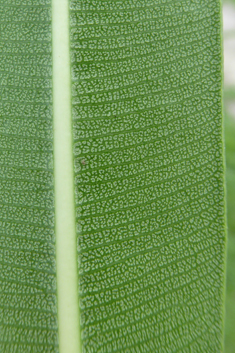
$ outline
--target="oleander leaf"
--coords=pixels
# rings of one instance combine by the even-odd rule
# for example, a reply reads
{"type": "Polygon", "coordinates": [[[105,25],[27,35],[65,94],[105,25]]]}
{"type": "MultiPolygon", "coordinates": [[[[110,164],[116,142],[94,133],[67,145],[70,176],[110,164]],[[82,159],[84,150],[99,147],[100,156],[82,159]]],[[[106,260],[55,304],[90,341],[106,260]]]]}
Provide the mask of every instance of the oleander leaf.
{"type": "Polygon", "coordinates": [[[55,234],[54,225],[53,134],[52,99],[52,56],[51,33],[51,5],[49,0],[7,0],[0,2],[1,29],[0,34],[0,73],[1,83],[0,106],[0,221],[0,272],[0,352],[9,353],[51,353],[58,352],[56,293],[55,234]]]}
{"type": "MultiPolygon", "coordinates": [[[[74,261],[78,261],[78,292],[79,310],[76,314],[80,323],[77,333],[81,340],[81,348],[59,344],[56,281],[60,282],[62,277],[58,264],[62,260],[55,247],[58,219],[54,215],[58,206],[54,194],[54,186],[57,182],[58,155],[53,153],[56,115],[52,84],[55,80],[52,74],[52,17],[54,9],[49,0],[0,0],[1,23],[0,42],[1,67],[0,124],[1,142],[0,198],[1,246],[1,281],[0,352],[9,353],[45,352],[76,353],[132,353],[221,352],[223,348],[223,325],[225,258],[225,224],[224,167],[222,128],[222,82],[221,5],[219,0],[182,0],[178,1],[154,0],[70,0],[70,28],[65,28],[70,34],[72,132],[73,130],[74,186],[77,242],[77,252],[73,253],[74,261]]],[[[64,319],[59,312],[59,328],[64,319]]],[[[62,297],[58,293],[59,309],[62,297]]],[[[61,157],[59,161],[62,167],[65,162],[61,157]]],[[[74,289],[67,287],[68,295],[74,289]]]]}

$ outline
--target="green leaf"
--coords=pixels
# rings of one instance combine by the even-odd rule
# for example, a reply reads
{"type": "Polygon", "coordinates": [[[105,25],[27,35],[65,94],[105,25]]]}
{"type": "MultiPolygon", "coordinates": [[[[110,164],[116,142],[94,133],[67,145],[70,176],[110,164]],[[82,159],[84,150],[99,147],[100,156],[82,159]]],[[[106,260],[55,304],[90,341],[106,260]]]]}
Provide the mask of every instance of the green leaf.
{"type": "Polygon", "coordinates": [[[225,257],[224,164],[222,130],[222,86],[221,5],[218,0],[165,1],[159,0],[108,1],[104,0],[54,0],[52,4],[50,0],[0,0],[1,23],[0,42],[1,68],[0,123],[1,143],[0,197],[1,247],[1,305],[0,352],[84,353],[219,352],[223,351],[223,324],[225,257]]]}
{"type": "Polygon", "coordinates": [[[55,248],[54,213],[53,134],[52,97],[52,57],[51,34],[51,10],[50,1],[9,0],[0,2],[1,25],[0,36],[1,76],[0,111],[0,166],[0,230],[1,234],[0,257],[0,352],[18,353],[41,352],[45,353],[58,352],[57,316],[56,301],[56,271],[55,248]]]}

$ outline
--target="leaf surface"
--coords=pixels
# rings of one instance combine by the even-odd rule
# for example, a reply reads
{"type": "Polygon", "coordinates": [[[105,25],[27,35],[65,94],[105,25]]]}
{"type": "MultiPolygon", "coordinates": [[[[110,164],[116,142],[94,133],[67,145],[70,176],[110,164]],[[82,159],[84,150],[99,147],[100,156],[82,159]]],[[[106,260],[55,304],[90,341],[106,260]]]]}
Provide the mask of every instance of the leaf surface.
{"type": "Polygon", "coordinates": [[[218,0],[168,2],[160,0],[148,1],[76,1],[71,1],[72,110],[74,125],[74,150],[80,286],[81,328],[84,352],[220,352],[222,339],[224,240],[224,202],[221,103],[221,60],[220,5],[218,0]]]}
{"type": "MultiPolygon", "coordinates": [[[[79,289],[77,295],[80,308],[80,333],[83,353],[131,353],[221,352],[223,348],[223,316],[225,241],[224,172],[222,129],[222,97],[221,6],[218,0],[195,0],[174,2],[161,0],[108,1],[70,0],[70,41],[74,184],[79,289]]],[[[1,164],[0,176],[1,268],[1,333],[0,353],[58,352],[58,335],[56,289],[56,269],[54,203],[54,181],[58,179],[53,167],[53,150],[51,2],[46,0],[8,0],[6,5],[1,2],[0,66],[1,88],[0,102],[1,164]]]]}
{"type": "Polygon", "coordinates": [[[0,39],[0,78],[1,82],[0,105],[0,257],[0,352],[13,353],[53,353],[58,352],[56,294],[56,272],[54,218],[54,184],[53,161],[53,127],[52,104],[52,56],[51,33],[51,12],[50,1],[42,0],[36,2],[27,0],[19,1],[10,0],[0,3],[1,28],[0,39]]]}

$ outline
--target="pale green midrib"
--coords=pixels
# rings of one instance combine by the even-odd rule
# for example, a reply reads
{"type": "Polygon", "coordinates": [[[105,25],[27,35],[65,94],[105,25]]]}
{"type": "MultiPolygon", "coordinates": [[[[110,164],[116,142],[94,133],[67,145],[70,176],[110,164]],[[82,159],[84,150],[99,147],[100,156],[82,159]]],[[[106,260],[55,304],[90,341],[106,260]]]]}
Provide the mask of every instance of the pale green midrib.
{"type": "Polygon", "coordinates": [[[57,276],[58,310],[59,336],[59,353],[77,353],[81,352],[79,319],[78,291],[77,255],[76,250],[75,210],[74,191],[73,163],[72,140],[71,99],[70,59],[69,48],[69,5],[68,0],[52,0],[52,24],[53,46],[53,99],[54,141],[54,167],[55,189],[55,216],[57,276]]]}

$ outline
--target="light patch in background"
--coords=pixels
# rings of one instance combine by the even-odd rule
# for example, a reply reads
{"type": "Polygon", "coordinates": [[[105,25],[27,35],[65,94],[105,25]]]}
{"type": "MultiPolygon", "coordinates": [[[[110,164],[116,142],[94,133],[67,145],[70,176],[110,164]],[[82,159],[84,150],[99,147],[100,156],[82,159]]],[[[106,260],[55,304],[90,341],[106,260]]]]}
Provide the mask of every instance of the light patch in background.
{"type": "Polygon", "coordinates": [[[225,139],[226,151],[226,175],[227,197],[227,207],[228,229],[227,262],[226,285],[226,305],[225,328],[225,349],[224,353],[235,353],[235,338],[234,334],[235,320],[235,240],[235,152],[234,154],[235,148],[235,0],[230,0],[230,3],[225,3],[223,6],[224,40],[224,114],[225,139]]]}
{"type": "MultiPolygon", "coordinates": [[[[232,4],[224,4],[223,9],[223,21],[224,43],[224,85],[225,89],[235,87],[235,6],[232,4]]],[[[229,112],[235,117],[235,104],[230,104],[229,108],[229,112]]]]}
{"type": "Polygon", "coordinates": [[[224,4],[223,9],[223,14],[224,28],[224,32],[226,32],[235,31],[235,6],[232,4],[224,4]]]}
{"type": "Polygon", "coordinates": [[[235,101],[231,101],[227,103],[226,102],[226,107],[230,115],[234,116],[235,118],[235,101]]]}
{"type": "Polygon", "coordinates": [[[224,82],[225,88],[235,86],[235,37],[233,38],[226,38],[226,34],[224,37],[224,82]]]}

